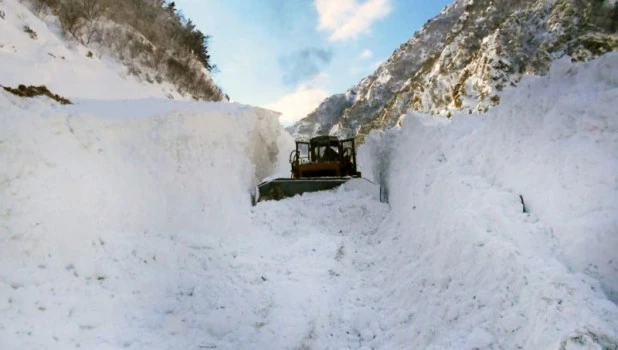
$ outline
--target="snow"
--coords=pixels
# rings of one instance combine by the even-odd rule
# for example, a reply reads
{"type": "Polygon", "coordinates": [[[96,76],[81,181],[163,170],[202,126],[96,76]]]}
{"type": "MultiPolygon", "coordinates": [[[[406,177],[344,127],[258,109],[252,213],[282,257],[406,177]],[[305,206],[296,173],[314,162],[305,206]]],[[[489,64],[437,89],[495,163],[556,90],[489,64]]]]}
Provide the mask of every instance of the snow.
{"type": "Polygon", "coordinates": [[[615,113],[618,96],[618,53],[584,64],[557,61],[547,77],[526,76],[516,89],[505,89],[501,104],[485,115],[457,115],[451,120],[413,114],[403,117],[401,128],[370,134],[358,153],[363,175],[384,186],[390,203],[380,203],[362,180],[337,189],[251,206],[250,192],[257,182],[268,177],[289,176],[288,156],[294,145],[272,111],[236,104],[181,102],[158,99],[162,95],[129,78],[119,77],[114,63],[85,59],[52,34],[17,1],[3,0],[0,4],[8,19],[0,22],[0,41],[11,41],[20,55],[0,47],[0,84],[42,83],[74,100],[74,105],[60,106],[46,98],[20,99],[0,89],[0,349],[268,349],[463,349],[488,348],[559,349],[618,348],[618,122],[615,113]],[[60,61],[45,58],[49,43],[75,62],[74,74],[60,61]],[[39,34],[37,41],[21,36],[21,20],[27,21],[39,34]],[[30,73],[27,58],[50,70],[48,74],[30,73]],[[135,100],[113,100],[127,95],[135,100]]]}
{"type": "MultiPolygon", "coordinates": [[[[232,104],[183,103],[163,101],[82,101],[80,105],[59,107],[44,99],[23,100],[2,91],[0,98],[3,113],[0,117],[1,190],[0,211],[2,216],[0,236],[0,349],[81,347],[89,348],[148,348],[155,344],[196,344],[207,336],[189,315],[220,304],[215,292],[225,297],[231,261],[226,259],[249,228],[250,189],[262,178],[275,170],[278,152],[277,140],[285,135],[274,112],[232,104]],[[193,294],[205,303],[192,306],[193,294]],[[213,287],[213,280],[222,280],[213,287]]],[[[237,318],[242,316],[235,306],[225,311],[237,318]]],[[[227,325],[217,325],[212,332],[222,331],[227,325]]]]}
{"type": "Polygon", "coordinates": [[[35,16],[23,2],[16,0],[2,0],[0,4],[0,11],[5,12],[5,18],[0,20],[0,81],[0,85],[14,87],[20,84],[31,85],[45,85],[54,93],[68,98],[107,99],[172,98],[182,100],[191,99],[179,94],[173,86],[165,82],[161,84],[147,84],[128,74],[125,66],[107,55],[87,57],[88,52],[92,50],[72,40],[64,39],[55,17],[47,16],[44,21],[35,16]],[[24,26],[30,27],[36,34],[36,39],[32,39],[24,30],[24,26]]]}
{"type": "Polygon", "coordinates": [[[507,91],[502,104],[486,115],[457,115],[451,121],[412,113],[405,118],[401,130],[371,134],[360,154],[364,174],[388,187],[391,210],[377,234],[384,240],[380,251],[390,252],[375,265],[376,285],[384,286],[374,306],[383,316],[384,339],[370,343],[377,348],[579,348],[615,348],[618,344],[618,215],[618,120],[615,116],[615,104],[618,97],[618,54],[610,54],[590,63],[577,65],[562,61],[555,63],[548,77],[526,77],[518,88],[507,91]],[[520,194],[528,212],[523,212],[520,194]]]}
{"type": "Polygon", "coordinates": [[[265,300],[254,305],[266,305],[260,318],[255,318],[261,326],[259,332],[250,335],[254,342],[246,345],[236,340],[244,334],[234,334],[229,338],[235,341],[228,348],[291,348],[340,349],[359,344],[362,336],[373,336],[379,331],[366,315],[371,313],[364,294],[368,277],[364,272],[371,261],[366,259],[366,252],[375,245],[377,227],[388,210],[388,206],[359,191],[342,189],[320,193],[311,193],[278,202],[263,202],[253,210],[252,217],[257,236],[253,245],[243,260],[247,267],[241,270],[252,271],[258,282],[254,293],[265,300]],[[262,275],[266,281],[260,281],[262,275]]]}

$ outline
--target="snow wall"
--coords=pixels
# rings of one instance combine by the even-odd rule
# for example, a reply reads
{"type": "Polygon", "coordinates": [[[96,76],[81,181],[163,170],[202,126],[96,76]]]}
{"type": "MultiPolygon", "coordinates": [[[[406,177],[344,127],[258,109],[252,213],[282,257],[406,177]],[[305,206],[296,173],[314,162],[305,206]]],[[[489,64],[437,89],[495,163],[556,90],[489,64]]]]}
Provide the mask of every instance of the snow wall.
{"type": "Polygon", "coordinates": [[[576,64],[560,60],[546,77],[525,77],[516,88],[504,92],[501,104],[484,115],[457,115],[451,121],[415,114],[404,116],[401,128],[370,134],[359,153],[363,174],[387,187],[392,210],[379,232],[384,238],[383,250],[390,252],[376,269],[399,272],[383,276],[385,299],[400,300],[391,307],[393,318],[384,320],[384,328],[390,330],[393,343],[402,348],[490,348],[591,348],[599,345],[611,348],[618,347],[618,222],[618,117],[615,110],[618,97],[618,54],[613,53],[588,63],[576,64]],[[415,330],[404,337],[405,329],[415,330]]]}
{"type": "Polygon", "coordinates": [[[166,101],[148,100],[137,102],[86,102],[67,108],[42,109],[42,115],[32,116],[32,105],[26,112],[14,103],[8,103],[4,94],[2,104],[11,108],[1,116],[2,153],[5,160],[2,171],[5,180],[3,212],[9,211],[13,235],[36,235],[32,230],[32,213],[39,213],[35,231],[75,232],[77,240],[89,240],[88,233],[108,229],[124,232],[144,232],[148,234],[182,228],[188,231],[211,230],[222,233],[250,204],[249,192],[258,180],[272,173],[277,165],[278,148],[277,141],[281,130],[274,112],[236,105],[171,103],[166,101]]]}
{"type": "Polygon", "coordinates": [[[291,138],[281,127],[274,112],[235,104],[181,103],[159,100],[117,101],[80,101],[74,106],[60,107],[46,99],[24,100],[0,91],[0,267],[0,349],[69,347],[104,348],[164,346],[166,334],[157,327],[178,328],[188,345],[195,342],[188,325],[171,326],[164,316],[181,295],[188,295],[192,279],[226,278],[225,269],[205,268],[216,263],[216,253],[200,254],[200,250],[223,245],[232,246],[235,239],[242,240],[243,231],[249,224],[250,190],[258,180],[276,171],[280,160],[287,165],[287,151],[279,157],[279,146],[290,149],[291,138]]]}

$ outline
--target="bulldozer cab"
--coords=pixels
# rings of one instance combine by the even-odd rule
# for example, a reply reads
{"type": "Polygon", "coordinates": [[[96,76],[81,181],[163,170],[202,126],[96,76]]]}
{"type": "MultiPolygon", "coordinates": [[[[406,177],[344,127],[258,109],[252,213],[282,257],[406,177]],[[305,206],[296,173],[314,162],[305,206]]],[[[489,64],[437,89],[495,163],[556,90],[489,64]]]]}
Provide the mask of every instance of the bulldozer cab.
{"type": "Polygon", "coordinates": [[[290,153],[290,159],[292,178],[338,177],[359,177],[362,175],[357,171],[354,138],[341,140],[334,136],[317,136],[308,141],[296,141],[296,149],[290,153]]]}

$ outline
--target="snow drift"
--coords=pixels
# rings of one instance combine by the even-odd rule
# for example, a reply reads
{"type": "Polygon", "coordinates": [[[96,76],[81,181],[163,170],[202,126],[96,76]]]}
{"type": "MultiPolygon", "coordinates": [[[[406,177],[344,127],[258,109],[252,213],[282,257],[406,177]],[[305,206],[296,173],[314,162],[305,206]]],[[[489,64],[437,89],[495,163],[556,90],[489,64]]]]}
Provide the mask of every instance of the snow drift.
{"type": "Polygon", "coordinates": [[[229,104],[177,103],[155,100],[99,102],[82,100],[79,105],[60,107],[45,99],[23,100],[1,91],[0,140],[0,296],[0,349],[66,347],[80,344],[86,348],[116,348],[133,344],[139,348],[166,343],[154,334],[164,312],[156,308],[168,308],[174,293],[187,293],[184,283],[194,278],[206,278],[207,268],[191,273],[191,278],[181,278],[182,271],[212,261],[212,255],[198,255],[189,247],[205,247],[225,239],[230,242],[249,225],[250,190],[258,180],[272,172],[278,163],[278,144],[286,140],[275,113],[261,109],[229,104]]]}
{"type": "Polygon", "coordinates": [[[458,115],[450,121],[416,114],[407,115],[400,130],[371,134],[360,154],[364,172],[388,187],[392,210],[380,230],[384,254],[374,269],[382,289],[375,295],[377,315],[385,336],[380,340],[366,340],[369,346],[395,348],[513,348],[539,349],[618,347],[618,189],[618,119],[615,112],[618,95],[618,54],[611,54],[589,63],[575,65],[563,61],[557,62],[547,77],[526,77],[515,90],[505,91],[502,104],[485,115],[458,115]]]}

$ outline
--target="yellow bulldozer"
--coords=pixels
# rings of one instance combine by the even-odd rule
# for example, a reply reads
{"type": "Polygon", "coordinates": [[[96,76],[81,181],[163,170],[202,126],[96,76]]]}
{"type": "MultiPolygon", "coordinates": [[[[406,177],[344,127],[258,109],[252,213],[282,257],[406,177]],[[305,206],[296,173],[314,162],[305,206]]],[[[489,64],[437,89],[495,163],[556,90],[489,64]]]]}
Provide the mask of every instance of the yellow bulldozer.
{"type": "Polygon", "coordinates": [[[296,149],[290,153],[289,160],[291,167],[291,178],[278,178],[260,183],[257,187],[254,203],[266,200],[278,200],[307,192],[313,192],[333,189],[355,179],[362,180],[363,184],[354,186],[362,190],[374,193],[378,197],[382,197],[380,187],[368,180],[363,179],[357,168],[356,152],[354,139],[340,139],[335,136],[317,136],[308,141],[296,140],[296,149]]]}

